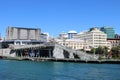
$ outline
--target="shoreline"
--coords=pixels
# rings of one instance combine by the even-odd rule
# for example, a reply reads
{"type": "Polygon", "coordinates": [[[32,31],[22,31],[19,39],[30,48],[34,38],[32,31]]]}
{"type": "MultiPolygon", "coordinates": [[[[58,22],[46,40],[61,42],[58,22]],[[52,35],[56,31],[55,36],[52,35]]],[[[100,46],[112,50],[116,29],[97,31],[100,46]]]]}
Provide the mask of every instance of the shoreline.
{"type": "Polygon", "coordinates": [[[102,60],[86,60],[74,59],[70,59],[68,58],[62,59],[50,58],[46,58],[42,57],[43,58],[39,57],[12,57],[0,56],[0,60],[11,60],[24,61],[34,61],[38,62],[36,61],[43,62],[47,61],[56,62],[67,62],[80,63],[89,63],[102,64],[120,64],[120,60],[119,59],[115,60],[117,59],[102,60]]]}

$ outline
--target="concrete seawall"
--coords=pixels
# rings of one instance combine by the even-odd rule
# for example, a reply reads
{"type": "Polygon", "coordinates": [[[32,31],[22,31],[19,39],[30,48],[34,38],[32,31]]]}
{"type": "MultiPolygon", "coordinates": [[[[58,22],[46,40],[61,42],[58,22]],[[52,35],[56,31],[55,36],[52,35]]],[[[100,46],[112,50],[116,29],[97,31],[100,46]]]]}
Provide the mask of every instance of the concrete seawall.
{"type": "Polygon", "coordinates": [[[120,60],[85,60],[75,59],[71,59],[67,58],[63,59],[49,58],[47,58],[41,57],[43,58],[39,57],[11,57],[1,56],[0,59],[3,60],[17,60],[22,61],[26,60],[33,61],[43,61],[41,62],[46,61],[59,62],[67,62],[80,63],[89,63],[102,64],[120,64],[120,60]]]}

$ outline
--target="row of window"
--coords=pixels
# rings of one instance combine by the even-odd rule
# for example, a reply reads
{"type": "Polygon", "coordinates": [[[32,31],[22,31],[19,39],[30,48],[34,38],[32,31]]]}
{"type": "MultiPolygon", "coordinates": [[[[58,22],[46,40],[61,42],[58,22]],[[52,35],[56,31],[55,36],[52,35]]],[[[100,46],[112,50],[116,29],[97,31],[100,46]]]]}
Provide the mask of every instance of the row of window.
{"type": "Polygon", "coordinates": [[[120,41],[109,41],[112,43],[120,43],[120,41]]]}

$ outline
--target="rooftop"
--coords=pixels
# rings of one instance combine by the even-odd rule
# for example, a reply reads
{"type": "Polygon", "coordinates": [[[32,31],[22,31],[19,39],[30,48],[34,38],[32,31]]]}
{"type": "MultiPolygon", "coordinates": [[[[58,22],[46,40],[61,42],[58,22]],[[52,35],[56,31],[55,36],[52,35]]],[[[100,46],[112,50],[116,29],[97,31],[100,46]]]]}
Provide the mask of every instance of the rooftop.
{"type": "Polygon", "coordinates": [[[33,28],[21,27],[15,27],[9,26],[7,27],[14,28],[21,29],[25,29],[36,30],[41,29],[39,28],[33,28]]]}
{"type": "Polygon", "coordinates": [[[78,33],[74,30],[72,30],[67,33],[78,33]]]}

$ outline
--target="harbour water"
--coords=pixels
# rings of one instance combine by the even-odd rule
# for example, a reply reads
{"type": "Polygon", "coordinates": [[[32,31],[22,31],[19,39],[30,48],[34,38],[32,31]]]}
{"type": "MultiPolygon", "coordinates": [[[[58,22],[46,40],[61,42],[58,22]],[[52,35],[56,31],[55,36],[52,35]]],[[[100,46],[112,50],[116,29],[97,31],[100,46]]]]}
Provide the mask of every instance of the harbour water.
{"type": "Polygon", "coordinates": [[[120,80],[120,64],[97,64],[81,63],[77,63],[61,62],[42,62],[26,61],[3,60],[0,60],[0,80],[120,80]]]}

